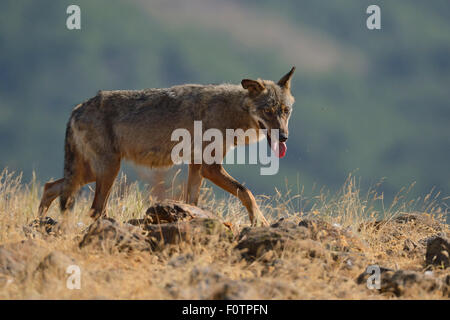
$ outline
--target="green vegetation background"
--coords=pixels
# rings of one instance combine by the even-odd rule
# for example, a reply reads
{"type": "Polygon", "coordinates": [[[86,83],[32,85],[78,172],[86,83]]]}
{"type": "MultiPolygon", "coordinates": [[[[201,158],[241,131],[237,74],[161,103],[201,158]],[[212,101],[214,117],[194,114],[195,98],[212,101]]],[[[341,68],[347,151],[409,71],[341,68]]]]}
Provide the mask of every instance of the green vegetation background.
{"type": "Polygon", "coordinates": [[[296,104],[290,127],[287,157],[282,160],[279,174],[275,176],[259,176],[259,166],[229,166],[230,172],[257,193],[272,194],[275,187],[284,191],[286,181],[296,189],[298,184],[311,191],[314,184],[334,190],[340,187],[349,173],[362,177],[362,185],[366,187],[386,177],[382,191],[391,196],[402,187],[417,181],[414,194],[425,194],[434,186],[447,195],[450,189],[450,2],[445,0],[363,1],[270,1],[266,0],[228,1],[141,1],[95,0],[60,1],[46,0],[32,1],[2,0],[0,8],[0,166],[23,172],[28,179],[34,169],[41,180],[61,176],[63,163],[63,145],[65,125],[72,108],[101,89],[136,89],[168,86],[184,83],[239,83],[244,76],[277,80],[293,65],[297,65],[293,88],[296,104]],[[70,31],[65,28],[66,9],[69,4],[79,4],[82,12],[82,31],[70,31]],[[379,4],[382,11],[382,30],[371,31],[366,28],[366,9],[369,4],[379,4]]]}

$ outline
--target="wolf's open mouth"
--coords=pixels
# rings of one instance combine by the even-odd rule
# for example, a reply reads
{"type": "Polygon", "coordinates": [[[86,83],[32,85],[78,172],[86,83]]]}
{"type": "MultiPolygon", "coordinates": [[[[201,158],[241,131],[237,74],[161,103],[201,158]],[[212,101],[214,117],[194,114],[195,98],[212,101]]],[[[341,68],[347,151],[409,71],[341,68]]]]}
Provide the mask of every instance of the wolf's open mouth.
{"type": "Polygon", "coordinates": [[[287,147],[285,142],[279,142],[279,139],[275,139],[272,142],[272,138],[270,134],[270,130],[268,130],[264,124],[260,121],[258,121],[258,126],[259,124],[260,129],[265,129],[266,131],[266,135],[268,143],[271,147],[272,149],[279,158],[283,158],[284,157],[286,153],[287,147]]]}

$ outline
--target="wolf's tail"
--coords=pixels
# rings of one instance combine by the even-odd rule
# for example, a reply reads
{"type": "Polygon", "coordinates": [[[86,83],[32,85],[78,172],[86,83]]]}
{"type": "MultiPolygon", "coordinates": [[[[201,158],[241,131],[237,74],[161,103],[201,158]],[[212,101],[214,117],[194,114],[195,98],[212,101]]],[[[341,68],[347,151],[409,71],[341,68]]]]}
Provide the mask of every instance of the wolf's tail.
{"type": "Polygon", "coordinates": [[[65,140],[64,161],[64,185],[60,199],[60,208],[62,212],[73,207],[74,203],[74,199],[73,194],[75,190],[77,182],[77,178],[78,174],[76,165],[78,154],[74,140],[73,131],[71,124],[71,120],[70,118],[66,128],[65,140]]]}

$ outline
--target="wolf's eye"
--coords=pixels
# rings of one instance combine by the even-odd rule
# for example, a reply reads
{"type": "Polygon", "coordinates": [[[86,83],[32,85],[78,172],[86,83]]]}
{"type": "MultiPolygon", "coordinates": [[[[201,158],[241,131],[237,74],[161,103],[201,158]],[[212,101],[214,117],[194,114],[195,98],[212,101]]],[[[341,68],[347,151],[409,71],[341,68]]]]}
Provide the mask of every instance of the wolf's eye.
{"type": "Polygon", "coordinates": [[[289,114],[291,110],[290,107],[286,106],[282,106],[282,112],[286,114],[289,114]]]}
{"type": "Polygon", "coordinates": [[[263,109],[264,114],[268,116],[272,115],[273,112],[271,108],[265,108],[267,109],[263,109]]]}

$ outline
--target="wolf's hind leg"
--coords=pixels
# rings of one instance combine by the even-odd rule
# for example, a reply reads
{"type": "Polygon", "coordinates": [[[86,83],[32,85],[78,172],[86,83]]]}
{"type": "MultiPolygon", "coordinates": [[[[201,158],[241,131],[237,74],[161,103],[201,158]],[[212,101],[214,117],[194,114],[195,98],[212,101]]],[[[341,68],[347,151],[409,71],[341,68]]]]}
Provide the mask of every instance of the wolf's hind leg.
{"type": "Polygon", "coordinates": [[[39,207],[39,209],[38,213],[40,218],[46,217],[45,216],[51,204],[57,197],[61,195],[64,182],[64,178],[59,179],[53,182],[49,182],[45,184],[43,193],[39,207]]]}
{"type": "Polygon", "coordinates": [[[95,219],[99,218],[105,214],[105,209],[108,198],[112,187],[115,180],[120,169],[120,160],[111,163],[103,170],[101,174],[97,174],[96,181],[95,196],[91,207],[91,211],[90,216],[95,219]]]}
{"type": "Polygon", "coordinates": [[[64,181],[60,195],[60,209],[63,214],[68,210],[72,209],[75,203],[75,199],[74,194],[84,185],[95,181],[95,176],[91,169],[89,163],[80,161],[74,161],[70,163],[70,166],[65,167],[65,176],[64,181]]]}

